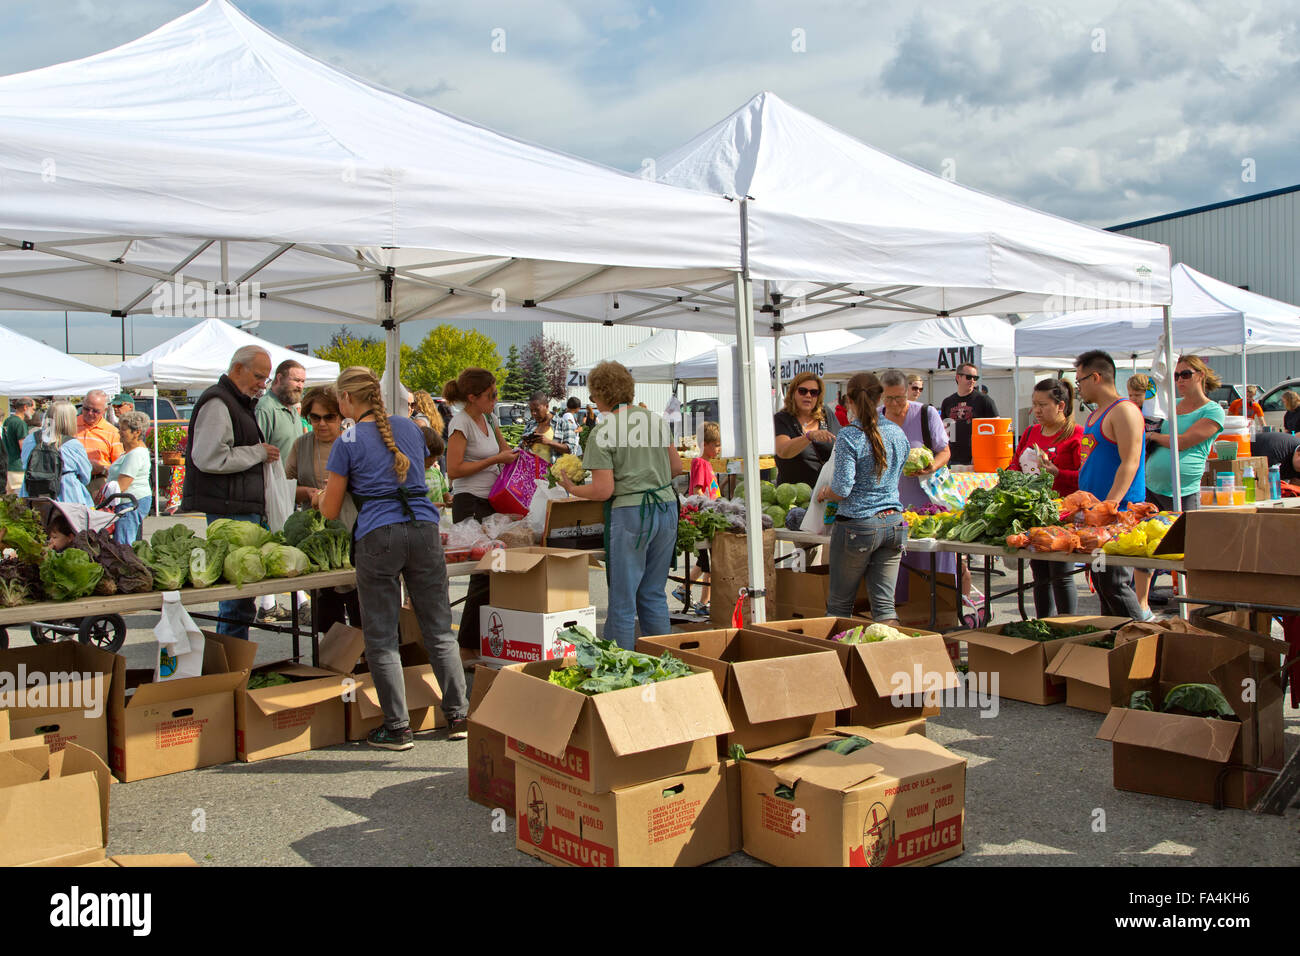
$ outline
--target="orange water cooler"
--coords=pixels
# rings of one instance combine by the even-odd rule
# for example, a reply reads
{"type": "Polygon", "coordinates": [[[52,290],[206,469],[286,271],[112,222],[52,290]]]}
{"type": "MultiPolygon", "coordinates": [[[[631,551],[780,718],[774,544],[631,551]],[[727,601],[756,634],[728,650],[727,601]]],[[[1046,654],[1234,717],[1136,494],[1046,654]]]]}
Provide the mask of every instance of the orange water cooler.
{"type": "Polygon", "coordinates": [[[972,464],[975,472],[993,473],[1010,465],[1014,454],[1014,436],[1012,432],[1012,420],[1008,418],[975,418],[972,423],[972,464]]]}

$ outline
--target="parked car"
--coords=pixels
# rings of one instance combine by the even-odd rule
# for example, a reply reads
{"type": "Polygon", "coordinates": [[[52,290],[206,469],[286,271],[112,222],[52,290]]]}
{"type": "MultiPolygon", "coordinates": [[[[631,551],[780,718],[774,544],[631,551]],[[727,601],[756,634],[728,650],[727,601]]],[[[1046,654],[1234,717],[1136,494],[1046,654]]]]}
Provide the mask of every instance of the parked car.
{"type": "Polygon", "coordinates": [[[1271,428],[1281,430],[1286,409],[1282,402],[1282,394],[1288,391],[1295,391],[1300,394],[1300,379],[1293,378],[1276,385],[1259,399],[1260,405],[1263,410],[1266,424],[1271,428]]]}
{"type": "MultiPolygon", "coordinates": [[[[1219,388],[1209,391],[1207,397],[1221,405],[1226,411],[1232,402],[1242,398],[1242,389],[1240,383],[1224,383],[1219,388]]],[[[1249,387],[1254,388],[1257,398],[1264,391],[1256,384],[1252,383],[1249,387]]]]}
{"type": "Polygon", "coordinates": [[[496,414],[502,426],[522,424],[530,417],[527,403],[511,402],[501,402],[496,405],[496,414]]]}

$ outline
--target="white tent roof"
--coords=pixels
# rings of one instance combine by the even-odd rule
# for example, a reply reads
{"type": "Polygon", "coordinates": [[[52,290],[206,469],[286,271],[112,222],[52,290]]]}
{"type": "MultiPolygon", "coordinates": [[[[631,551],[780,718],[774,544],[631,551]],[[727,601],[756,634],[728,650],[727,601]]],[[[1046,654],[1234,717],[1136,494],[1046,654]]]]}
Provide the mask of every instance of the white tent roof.
{"type": "Polygon", "coordinates": [[[136,357],[110,367],[107,371],[117,373],[125,387],[154,386],[176,388],[212,385],[226,372],[234,352],[247,345],[259,345],[270,354],[273,370],[282,361],[293,359],[305,367],[308,385],[337,381],[340,370],[337,363],[305,355],[272,344],[217,319],[208,319],[136,357]]]}
{"type": "MultiPolygon", "coordinates": [[[[533,300],[726,275],[739,268],[740,246],[735,206],[721,199],[677,190],[497,134],[327,65],[265,31],[225,0],[212,0],[138,40],[94,56],[0,79],[0,308],[142,312],[169,311],[153,294],[154,283],[180,274],[201,282],[262,283],[259,307],[263,319],[398,321],[464,312],[467,303],[533,300]],[[391,310],[385,298],[386,271],[392,268],[391,310]]],[[[210,295],[188,315],[221,317],[222,295],[210,295]]]]}
{"type": "MultiPolygon", "coordinates": [[[[704,354],[712,355],[721,342],[712,335],[686,330],[667,329],[657,332],[638,345],[619,354],[606,357],[624,365],[639,383],[670,383],[678,379],[677,371],[683,362],[704,354]]],[[[589,372],[597,363],[593,362],[575,370],[584,373],[589,372]]]]}
{"type": "MultiPolygon", "coordinates": [[[[853,353],[865,342],[862,336],[846,330],[828,330],[780,336],[781,380],[786,381],[802,371],[812,371],[818,374],[834,376],[861,369],[841,360],[842,355],[853,353]]],[[[690,384],[716,381],[718,361],[715,349],[684,362],[678,368],[678,378],[690,384]]],[[[777,355],[774,340],[770,338],[756,339],[756,344],[763,348],[771,364],[775,362],[777,355]]]]}
{"type": "Polygon", "coordinates": [[[0,325],[0,393],[10,398],[45,395],[80,395],[95,389],[102,389],[111,395],[121,389],[120,377],[111,370],[96,367],[0,325]]]}
{"type": "MultiPolygon", "coordinates": [[[[1259,352],[1300,350],[1300,308],[1225,283],[1178,263],[1172,269],[1173,298],[1171,324],[1174,344],[1177,351],[1227,355],[1259,352]]],[[[1150,309],[1096,310],[1060,315],[1036,315],[1015,326],[1015,348],[1023,354],[1054,355],[1069,363],[1081,352],[1094,347],[1113,352],[1117,358],[1135,355],[1146,358],[1154,355],[1162,328],[1162,310],[1150,309]]]]}

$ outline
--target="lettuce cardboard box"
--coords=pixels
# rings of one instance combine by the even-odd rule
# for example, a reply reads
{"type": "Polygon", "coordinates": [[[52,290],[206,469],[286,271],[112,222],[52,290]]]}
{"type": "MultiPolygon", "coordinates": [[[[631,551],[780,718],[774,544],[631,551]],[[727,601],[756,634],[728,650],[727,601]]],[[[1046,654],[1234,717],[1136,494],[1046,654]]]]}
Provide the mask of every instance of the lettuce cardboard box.
{"type": "Polygon", "coordinates": [[[115,683],[120,684],[125,680],[125,658],[72,640],[0,651],[0,712],[7,713],[9,734],[14,739],[37,737],[56,752],[70,741],[93,752],[103,761],[109,761],[109,721],[110,693],[115,683]]]}
{"type": "Polygon", "coordinates": [[[961,679],[954,669],[942,636],[936,633],[905,627],[895,629],[909,636],[905,639],[851,644],[829,640],[833,636],[862,627],[872,627],[872,622],[861,619],[823,617],[812,619],[771,622],[757,626],[753,629],[781,635],[819,649],[829,649],[837,654],[856,703],[853,707],[836,715],[839,724],[875,727],[939,714],[940,692],[957,688],[961,679]]]}
{"type": "Polygon", "coordinates": [[[558,548],[532,547],[495,550],[482,558],[475,570],[489,573],[490,582],[489,605],[499,609],[547,613],[589,607],[589,569],[594,558],[592,552],[558,548]]]}
{"type": "Polygon", "coordinates": [[[153,669],[126,670],[124,681],[112,681],[109,716],[112,770],[119,780],[126,782],[235,761],[236,748],[235,729],[235,692],[247,683],[248,671],[231,667],[223,646],[218,640],[205,640],[201,676],[153,682],[153,669]]]}
{"type": "Polygon", "coordinates": [[[511,610],[488,605],[481,608],[480,651],[482,656],[512,662],[547,660],[559,658],[576,653],[574,645],[565,639],[563,632],[574,626],[584,628],[594,636],[596,632],[596,610],[594,606],[548,613],[511,610]]]}
{"type": "Polygon", "coordinates": [[[479,724],[476,718],[476,711],[498,673],[496,668],[480,664],[475,669],[468,714],[468,795],[470,800],[485,806],[515,812],[515,765],[507,756],[505,735],[479,724]]]}
{"type": "MultiPolygon", "coordinates": [[[[414,732],[428,731],[446,726],[446,719],[441,710],[441,690],[422,644],[406,643],[399,646],[399,653],[403,669],[404,683],[410,729],[414,732]]],[[[383,724],[384,717],[377,689],[364,657],[351,674],[357,681],[350,694],[345,697],[346,736],[349,741],[363,740],[370,732],[383,724]]]]}
{"type": "Polygon", "coordinates": [[[711,671],[724,698],[733,729],[719,745],[724,757],[735,744],[747,751],[806,737],[821,727],[834,725],[834,712],[854,706],[854,699],[836,654],[799,641],[753,629],[724,629],[692,633],[663,635],[638,640],[636,650],[655,656],[667,651],[691,665],[711,671]]]}
{"type": "Polygon", "coordinates": [[[33,738],[0,743],[0,866],[197,866],[187,854],[162,854],[107,857],[109,798],[112,779],[107,764],[92,752],[69,741],[56,750],[33,738]]]}
{"type": "Polygon", "coordinates": [[[1296,577],[1300,572],[1300,512],[1284,509],[1235,509],[1230,511],[1194,511],[1181,514],[1157,546],[1155,557],[1183,554],[1189,595],[1209,601],[1292,605],[1295,601],[1286,596],[1294,594],[1296,577]]]}
{"type": "Polygon", "coordinates": [[[520,771],[526,766],[540,769],[585,793],[598,794],[708,767],[717,763],[717,737],[733,729],[712,674],[695,667],[690,675],[643,686],[605,692],[589,696],[548,681],[552,671],[576,663],[575,657],[558,660],[506,665],[496,674],[474,712],[474,721],[505,736],[508,756],[516,763],[516,795],[520,794],[520,771]]]}
{"type": "Polygon", "coordinates": [[[845,727],[832,734],[796,741],[748,754],[741,764],[741,810],[745,853],[777,866],[913,866],[934,864],[963,853],[966,760],[915,732],[885,739],[872,730],[845,727]],[[855,735],[870,742],[853,750],[847,740],[855,735]]]}
{"type": "Polygon", "coordinates": [[[346,736],[344,699],[352,696],[357,682],[352,673],[365,648],[363,631],[337,622],[320,641],[319,652],[320,667],[285,661],[254,667],[257,644],[223,635],[210,635],[221,642],[232,665],[250,672],[247,684],[236,690],[236,757],[245,762],[308,751],[343,743],[346,736]]]}
{"type": "Polygon", "coordinates": [[[1058,703],[1066,699],[1066,686],[1063,678],[1048,673],[1048,667],[1063,648],[1084,636],[1083,628],[1096,628],[1086,634],[1088,640],[1097,640],[1109,635],[1116,628],[1128,622],[1128,618],[1103,616],[1060,616],[1042,619],[1059,636],[1044,640],[1014,636],[1017,631],[1027,632],[1022,622],[963,632],[955,636],[968,643],[968,670],[973,674],[996,674],[998,682],[996,692],[1001,697],[1042,705],[1058,703]]]}
{"type": "Polygon", "coordinates": [[[553,864],[580,866],[697,866],[728,855],[731,851],[727,779],[724,765],[716,762],[704,768],[598,794],[589,794],[555,772],[530,766],[519,766],[516,778],[517,849],[553,864]]]}
{"type": "Polygon", "coordinates": [[[1283,695],[1280,677],[1279,654],[1217,635],[1199,631],[1178,622],[1185,631],[1160,629],[1148,624],[1129,625],[1137,638],[1123,642],[1124,632],[1109,656],[1111,708],[1096,737],[1113,743],[1113,785],[1118,789],[1215,804],[1216,781],[1221,776],[1223,805],[1248,810],[1275,777],[1240,769],[1246,767],[1281,768],[1283,760],[1283,695]],[[1187,684],[1207,684],[1217,688],[1231,713],[1204,711],[1218,701],[1201,689],[1170,698],[1170,691],[1187,684]],[[1243,700],[1245,687],[1255,688],[1255,702],[1243,700]]]}

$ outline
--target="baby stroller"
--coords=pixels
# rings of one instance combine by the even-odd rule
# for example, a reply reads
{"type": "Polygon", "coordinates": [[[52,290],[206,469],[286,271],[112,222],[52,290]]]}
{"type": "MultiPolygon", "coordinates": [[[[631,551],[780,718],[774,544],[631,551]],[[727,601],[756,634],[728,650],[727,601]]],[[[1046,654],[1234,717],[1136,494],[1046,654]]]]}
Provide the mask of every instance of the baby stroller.
{"type": "MultiPolygon", "coordinates": [[[[33,641],[38,644],[48,644],[59,640],[75,638],[81,642],[112,653],[117,652],[125,642],[127,628],[123,617],[117,613],[80,618],[30,623],[30,631],[33,641]]],[[[136,508],[138,503],[136,498],[128,493],[119,492],[106,498],[98,510],[76,503],[56,502],[48,498],[26,499],[27,503],[40,517],[44,526],[48,527],[52,516],[56,511],[64,517],[74,532],[81,530],[112,531],[118,516],[136,508]]],[[[0,628],[0,649],[7,649],[9,640],[6,628],[0,628]]]]}

